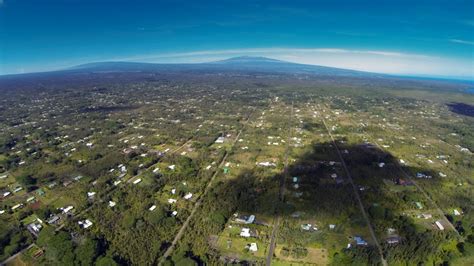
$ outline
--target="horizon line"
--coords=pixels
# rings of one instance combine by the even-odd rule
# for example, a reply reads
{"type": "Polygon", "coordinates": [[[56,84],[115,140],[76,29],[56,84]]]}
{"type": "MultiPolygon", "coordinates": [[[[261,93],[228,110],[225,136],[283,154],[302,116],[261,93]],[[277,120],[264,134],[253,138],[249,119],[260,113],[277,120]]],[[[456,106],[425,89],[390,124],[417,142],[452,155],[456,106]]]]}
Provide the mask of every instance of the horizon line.
{"type": "MultiPolygon", "coordinates": [[[[320,64],[303,63],[287,60],[283,60],[271,57],[260,55],[251,56],[243,54],[242,55],[232,56],[214,60],[210,60],[202,62],[198,62],[190,60],[187,62],[148,62],[144,60],[137,61],[133,60],[126,60],[132,58],[116,58],[118,59],[92,61],[66,66],[54,69],[34,71],[21,73],[6,73],[4,74],[0,73],[0,77],[13,76],[48,73],[73,70],[74,67],[77,67],[90,64],[109,63],[130,63],[139,64],[162,65],[195,65],[212,63],[238,58],[263,58],[283,62],[301,65],[317,66],[337,69],[354,71],[390,76],[390,77],[409,78],[430,79],[451,81],[474,82],[474,77],[462,76],[422,74],[415,74],[405,73],[401,74],[372,71],[368,71],[351,68],[340,67],[320,64]]],[[[408,54],[374,51],[368,51],[369,53],[387,56],[395,55],[396,56],[404,56],[408,54]]],[[[346,53],[351,50],[337,49],[312,49],[314,50],[341,53],[346,53]]],[[[177,53],[173,54],[164,54],[161,56],[157,56],[153,58],[171,58],[175,55],[182,54],[191,54],[189,53],[177,53]]],[[[421,58],[424,57],[428,58],[430,56],[418,55],[414,55],[421,58]]],[[[193,54],[202,53],[200,52],[190,52],[193,54]]],[[[187,58],[191,59],[192,55],[187,58]]]]}

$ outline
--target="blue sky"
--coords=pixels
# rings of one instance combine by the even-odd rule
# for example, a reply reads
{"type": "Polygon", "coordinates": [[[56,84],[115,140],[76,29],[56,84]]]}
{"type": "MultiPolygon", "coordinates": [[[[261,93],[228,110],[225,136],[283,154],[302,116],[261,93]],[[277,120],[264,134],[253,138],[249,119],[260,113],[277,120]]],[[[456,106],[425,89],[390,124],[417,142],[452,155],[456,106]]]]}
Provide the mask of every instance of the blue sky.
{"type": "Polygon", "coordinates": [[[0,74],[17,73],[53,70],[89,62],[114,60],[176,63],[187,62],[203,62],[243,55],[266,56],[289,61],[395,74],[454,77],[474,79],[474,0],[379,1],[257,1],[232,1],[228,0],[212,1],[176,1],[66,0],[59,1],[41,0],[0,0],[0,74]]]}

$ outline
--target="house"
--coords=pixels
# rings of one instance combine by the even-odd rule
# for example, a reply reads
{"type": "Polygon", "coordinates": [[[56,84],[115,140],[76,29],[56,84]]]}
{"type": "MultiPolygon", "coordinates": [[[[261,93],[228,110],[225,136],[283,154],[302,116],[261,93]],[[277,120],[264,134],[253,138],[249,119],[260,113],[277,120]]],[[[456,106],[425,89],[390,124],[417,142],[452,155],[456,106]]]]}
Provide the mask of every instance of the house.
{"type": "Polygon", "coordinates": [[[178,212],[176,211],[174,211],[170,214],[175,217],[176,215],[177,217],[178,212]]]}
{"type": "Polygon", "coordinates": [[[242,228],[240,234],[240,236],[245,237],[249,237],[251,236],[250,231],[250,229],[248,228],[242,228]]]}
{"type": "Polygon", "coordinates": [[[241,216],[236,218],[235,221],[239,223],[249,224],[254,223],[255,219],[255,215],[251,215],[249,216],[241,216]]]}
{"type": "Polygon", "coordinates": [[[109,207],[113,207],[117,205],[116,204],[114,201],[109,201],[109,207]]]}
{"type": "Polygon", "coordinates": [[[167,167],[171,170],[174,170],[176,166],[175,165],[171,165],[167,167]]]}
{"type": "Polygon", "coordinates": [[[419,218],[427,219],[431,219],[432,218],[432,214],[428,214],[424,213],[420,215],[419,218]]]}
{"type": "Polygon", "coordinates": [[[12,193],[8,191],[5,191],[4,193],[3,191],[2,198],[5,198],[11,194],[12,193]]]}
{"type": "Polygon", "coordinates": [[[416,172],[416,177],[418,178],[431,179],[432,177],[432,176],[424,174],[425,173],[418,172],[417,174],[416,172]]]}
{"type": "Polygon", "coordinates": [[[379,168],[383,168],[385,165],[385,163],[383,162],[379,162],[381,163],[378,163],[379,168]]]}
{"type": "Polygon", "coordinates": [[[440,221],[436,221],[435,223],[439,230],[442,230],[440,231],[444,230],[444,226],[442,225],[440,221]]]}
{"type": "Polygon", "coordinates": [[[400,237],[398,236],[391,236],[387,238],[386,241],[387,244],[394,245],[400,243],[400,237]]]}
{"type": "Polygon", "coordinates": [[[51,216],[47,222],[49,224],[53,224],[57,223],[60,219],[60,217],[56,215],[52,215],[54,216],[51,216]]]}
{"type": "Polygon", "coordinates": [[[96,192],[87,192],[87,195],[89,199],[93,199],[96,194],[96,192]]]}
{"type": "Polygon", "coordinates": [[[336,226],[335,224],[330,224],[329,227],[330,230],[334,230],[336,226]]]}
{"type": "Polygon", "coordinates": [[[217,138],[215,142],[216,144],[220,144],[224,143],[225,139],[225,138],[221,136],[217,138]]]}
{"type": "Polygon", "coordinates": [[[418,209],[422,209],[423,207],[421,203],[419,202],[415,202],[415,204],[418,209]]]}
{"type": "Polygon", "coordinates": [[[141,182],[142,180],[143,179],[140,178],[136,179],[134,182],[133,180],[133,184],[137,184],[141,182]]]}
{"type": "Polygon", "coordinates": [[[35,200],[35,197],[33,196],[31,197],[30,197],[25,201],[28,203],[35,200]]]}
{"type": "Polygon", "coordinates": [[[184,199],[188,200],[192,198],[193,194],[191,193],[187,193],[184,197],[184,199]]]}
{"type": "Polygon", "coordinates": [[[152,211],[156,209],[156,205],[152,205],[149,209],[149,211],[152,211]]]}
{"type": "Polygon", "coordinates": [[[62,209],[63,213],[67,214],[69,212],[74,208],[73,206],[69,206],[67,207],[62,209]]]}
{"type": "Polygon", "coordinates": [[[298,177],[293,177],[293,183],[297,183],[298,181],[298,177]]]}
{"type": "Polygon", "coordinates": [[[257,244],[255,243],[251,243],[247,245],[246,248],[251,252],[257,252],[258,250],[257,244]]]}
{"type": "Polygon", "coordinates": [[[18,204],[14,205],[11,209],[13,211],[14,211],[19,208],[22,208],[23,206],[23,204],[18,204]]]}
{"type": "Polygon", "coordinates": [[[271,162],[259,162],[261,163],[257,163],[257,165],[267,167],[276,167],[276,164],[271,162]]]}
{"type": "Polygon", "coordinates": [[[41,223],[36,223],[36,221],[27,225],[27,229],[33,236],[38,237],[38,235],[41,230],[43,226],[42,227],[41,223]]]}
{"type": "Polygon", "coordinates": [[[93,223],[89,220],[87,219],[83,221],[79,221],[78,223],[82,228],[86,229],[90,227],[93,223]]]}
{"type": "Polygon", "coordinates": [[[13,191],[13,193],[16,193],[22,190],[24,188],[20,187],[16,187],[13,191]]]}
{"type": "Polygon", "coordinates": [[[310,225],[312,224],[302,224],[301,227],[302,230],[307,231],[316,231],[319,229],[315,226],[310,225]]]}
{"type": "Polygon", "coordinates": [[[454,215],[457,216],[461,215],[461,213],[456,209],[454,209],[453,212],[454,215]]]}
{"type": "Polygon", "coordinates": [[[367,246],[368,244],[362,237],[358,236],[354,236],[354,240],[356,241],[356,245],[361,246],[367,246]]]}
{"type": "Polygon", "coordinates": [[[170,199],[172,198],[168,199],[168,203],[173,204],[171,203],[175,203],[178,201],[175,199],[170,199]]]}

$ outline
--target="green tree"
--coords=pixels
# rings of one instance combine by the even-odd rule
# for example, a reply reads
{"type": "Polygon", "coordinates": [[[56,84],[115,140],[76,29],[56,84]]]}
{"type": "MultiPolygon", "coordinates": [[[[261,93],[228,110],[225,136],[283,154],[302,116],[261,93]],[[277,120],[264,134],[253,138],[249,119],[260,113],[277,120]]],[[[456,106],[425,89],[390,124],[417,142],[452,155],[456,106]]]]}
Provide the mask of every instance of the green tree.
{"type": "Polygon", "coordinates": [[[76,256],[76,260],[78,264],[87,266],[88,265],[92,265],[94,261],[98,254],[98,244],[96,240],[94,239],[90,239],[88,238],[81,244],[76,248],[75,252],[76,256]]]}
{"type": "Polygon", "coordinates": [[[102,256],[97,259],[95,263],[96,266],[113,266],[118,265],[113,259],[107,256],[102,256]]]}
{"type": "Polygon", "coordinates": [[[36,184],[36,179],[34,179],[31,175],[27,174],[23,174],[16,177],[16,181],[24,186],[28,187],[36,184]]]}

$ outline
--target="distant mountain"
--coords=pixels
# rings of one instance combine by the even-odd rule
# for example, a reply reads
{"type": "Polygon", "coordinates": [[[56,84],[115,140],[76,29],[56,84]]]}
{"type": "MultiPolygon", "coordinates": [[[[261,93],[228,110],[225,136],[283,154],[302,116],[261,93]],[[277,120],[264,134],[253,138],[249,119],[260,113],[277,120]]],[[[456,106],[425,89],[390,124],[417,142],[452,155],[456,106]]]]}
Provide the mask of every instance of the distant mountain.
{"type": "Polygon", "coordinates": [[[213,62],[211,63],[218,64],[244,64],[261,63],[265,63],[269,64],[274,63],[289,63],[287,62],[279,60],[263,57],[239,56],[241,57],[235,57],[222,60],[213,62]]]}
{"type": "Polygon", "coordinates": [[[79,72],[124,72],[137,71],[164,72],[171,71],[175,72],[184,71],[210,71],[214,72],[218,71],[233,72],[253,72],[270,73],[293,74],[325,75],[342,76],[356,76],[369,77],[382,76],[384,75],[365,72],[343,69],[313,65],[300,64],[263,57],[257,57],[241,56],[213,62],[206,63],[186,64],[163,64],[149,63],[127,62],[100,62],[84,64],[67,69],[66,71],[79,72]]]}

